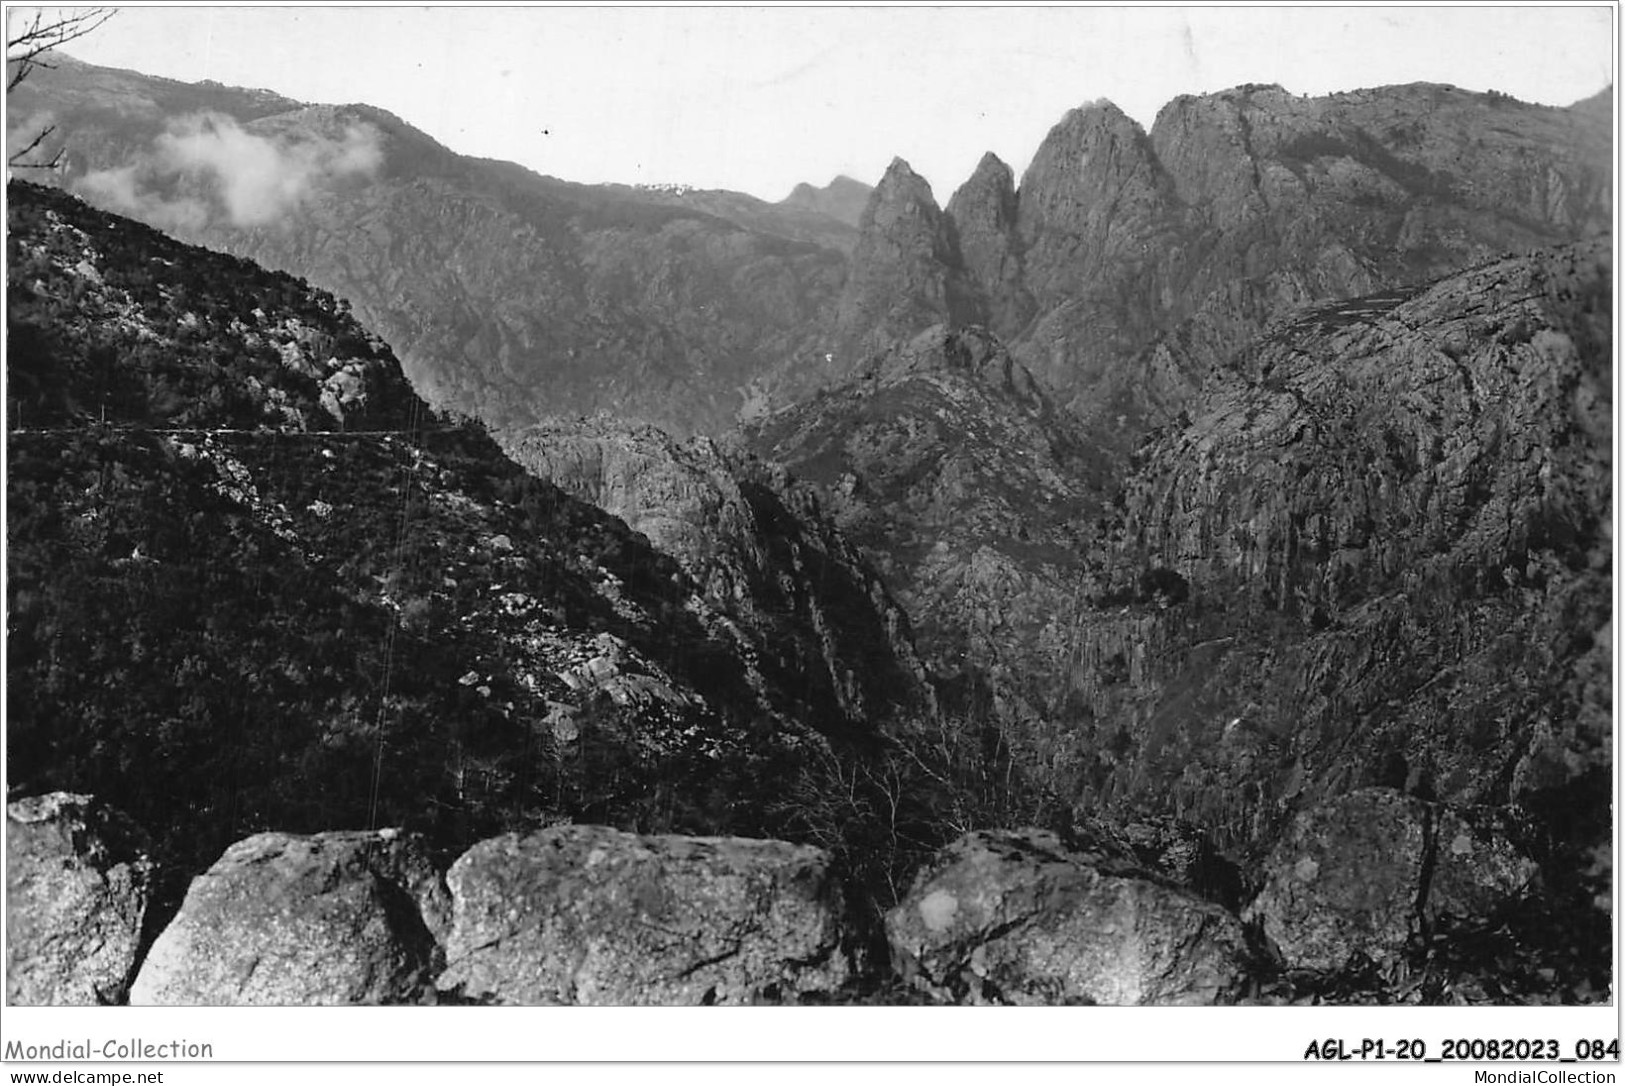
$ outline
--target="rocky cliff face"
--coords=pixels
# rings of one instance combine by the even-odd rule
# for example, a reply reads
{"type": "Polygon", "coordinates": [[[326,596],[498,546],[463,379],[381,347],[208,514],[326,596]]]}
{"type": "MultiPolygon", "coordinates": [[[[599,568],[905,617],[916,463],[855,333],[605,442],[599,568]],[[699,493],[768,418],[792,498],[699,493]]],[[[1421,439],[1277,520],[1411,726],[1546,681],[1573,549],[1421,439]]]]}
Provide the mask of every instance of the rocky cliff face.
{"type": "Polygon", "coordinates": [[[878,356],[850,382],[764,421],[746,433],[750,449],[820,487],[837,524],[862,548],[912,617],[922,655],[939,676],[990,676],[1001,712],[1023,717],[1046,713],[1044,695],[1030,680],[1048,667],[1067,618],[1057,601],[1072,601],[1089,528],[1105,505],[1109,460],[988,332],[938,328],[878,356]]]}
{"type": "Polygon", "coordinates": [[[724,450],[706,437],[678,443],[660,431],[598,419],[546,424],[503,435],[503,444],[516,461],[539,477],[621,519],[677,559],[740,638],[742,651],[764,675],[763,686],[793,694],[796,705],[780,707],[830,730],[868,731],[872,723],[927,706],[932,698],[914,650],[908,616],[824,512],[812,486],[790,480],[782,469],[724,450]]]}
{"type": "MultiPolygon", "coordinates": [[[[1579,789],[1606,759],[1606,693],[1595,681],[1608,626],[1611,404],[1608,246],[1602,241],[1480,266],[1419,291],[1383,295],[1310,311],[1241,354],[1193,402],[1188,422],[1150,442],[1126,485],[1118,579],[1160,567],[1189,582],[1189,600],[1153,615],[1160,636],[1173,636],[1144,678],[1167,691],[1131,731],[1133,756],[1111,778],[1161,784],[1196,809],[1235,804],[1231,786],[1259,789],[1257,810],[1362,784],[1391,784],[1457,802],[1534,803],[1547,787],[1579,789]]],[[[1096,717],[1123,720],[1122,699],[1107,697],[1096,717]]]]}
{"type": "MultiPolygon", "coordinates": [[[[1014,236],[1019,276],[997,247],[1006,302],[993,304],[985,317],[1023,363],[1098,427],[1122,428],[1131,440],[1142,421],[1176,414],[1208,370],[1295,306],[1417,284],[1501,253],[1569,241],[1609,227],[1605,200],[1611,172],[1606,104],[1555,109],[1423,83],[1309,99],[1272,87],[1253,86],[1170,102],[1148,134],[1106,102],[1075,110],[1050,132],[1021,181],[1012,232],[989,231],[988,197],[964,201],[953,214],[963,254],[966,237],[1014,236]]],[[[980,269],[972,278],[991,284],[992,272],[980,269]]],[[[987,188],[985,177],[966,186],[973,192],[987,188]]],[[[992,267],[984,254],[966,266],[992,267]]]]}
{"type": "MultiPolygon", "coordinates": [[[[1142,129],[1108,101],[1071,111],[1046,137],[1024,175],[1019,193],[1016,228],[1023,247],[1023,284],[1035,300],[1038,317],[1015,338],[1015,354],[1048,384],[1081,400],[1106,382],[1113,369],[1144,343],[1165,301],[1169,268],[1181,260],[1180,232],[1173,187],[1142,129]]],[[[1088,403],[1089,414],[1104,414],[1093,402],[1088,403]]]]}
{"type": "Polygon", "coordinates": [[[1187,260],[1163,322],[1179,332],[1167,349],[1185,357],[1184,370],[1199,373],[1294,306],[1423,282],[1502,253],[1570,241],[1610,228],[1604,200],[1612,172],[1606,118],[1583,108],[1553,109],[1439,85],[1420,84],[1305,99],[1275,87],[1245,87],[1215,95],[1177,98],[1159,113],[1150,140],[1186,211],[1187,260]]]}
{"type": "Polygon", "coordinates": [[[895,159],[871,196],[860,221],[860,236],[836,310],[838,353],[824,372],[832,375],[851,371],[858,360],[925,327],[964,315],[965,298],[959,270],[959,260],[947,222],[933,196],[929,184],[900,159],[895,159]]]}
{"type": "Polygon", "coordinates": [[[1031,317],[1035,304],[1023,285],[1021,255],[1024,247],[1017,233],[1018,205],[1013,175],[1009,167],[990,152],[983,157],[972,177],[956,190],[945,211],[971,294],[966,309],[968,318],[987,326],[1003,338],[1019,333],[1031,317]]]}
{"type": "Polygon", "coordinates": [[[1116,465],[985,332],[935,330],[882,357],[854,381],[753,430],[755,447],[823,486],[838,520],[865,548],[916,620],[923,655],[941,680],[970,676],[988,684],[973,727],[992,727],[1026,779],[1030,815],[1065,821],[1042,797],[1066,797],[1074,821],[1172,817],[1195,825],[1245,864],[1258,859],[1299,807],[1361,787],[1387,787],[1463,807],[1516,805],[1533,815],[1521,843],[1586,902],[1593,890],[1572,881],[1606,831],[1610,550],[1611,268],[1604,240],[1483,265],[1429,285],[1305,310],[1216,369],[1184,412],[1138,451],[1119,485],[1116,465]]]}
{"type": "MultiPolygon", "coordinates": [[[[26,188],[14,190],[9,314],[11,763],[18,788],[98,790],[131,807],[195,871],[209,850],[248,831],[406,823],[453,851],[480,834],[588,817],[642,830],[797,832],[864,877],[871,921],[938,844],[986,826],[1046,824],[1067,850],[1097,831],[1156,861],[1162,880],[1251,911],[1288,967],[1337,971],[1353,951],[1400,969],[1422,943],[1437,998],[1449,953],[1494,944],[1526,995],[1587,1000],[1607,986],[1593,949],[1610,935],[1612,360],[1608,100],[1555,110],[1428,84],[1306,99],[1260,85],[1169,103],[1148,134],[1107,103],[1071,112],[1048,137],[1020,185],[991,157],[943,210],[903,163],[871,194],[848,260],[826,215],[713,194],[586,188],[455,157],[387,115],[82,71],[54,85],[105,156],[68,179],[164,211],[177,227],[349,275],[403,335],[457,363],[413,378],[501,421],[608,403],[682,427],[750,414],[746,454],[602,419],[511,429],[502,439],[546,484],[519,474],[480,431],[429,417],[384,346],[329,296],[26,188]],[[307,146],[322,169],[285,209],[313,232],[254,218],[253,192],[152,168],[157,138],[208,140],[225,121],[177,128],[160,120],[202,102],[269,147],[307,146]],[[149,97],[154,128],[109,108],[112,87],[149,97]]],[[[1102,991],[1031,956],[1080,921],[1047,915],[1009,944],[998,931],[944,951],[926,986],[958,996],[993,985],[1088,999],[1102,991]]],[[[912,916],[941,935],[944,903],[925,884],[912,916]]],[[[1093,896],[1105,912],[1151,900],[1138,891],[1093,896]]],[[[1231,991],[1230,936],[1211,986],[1231,991]]]]}

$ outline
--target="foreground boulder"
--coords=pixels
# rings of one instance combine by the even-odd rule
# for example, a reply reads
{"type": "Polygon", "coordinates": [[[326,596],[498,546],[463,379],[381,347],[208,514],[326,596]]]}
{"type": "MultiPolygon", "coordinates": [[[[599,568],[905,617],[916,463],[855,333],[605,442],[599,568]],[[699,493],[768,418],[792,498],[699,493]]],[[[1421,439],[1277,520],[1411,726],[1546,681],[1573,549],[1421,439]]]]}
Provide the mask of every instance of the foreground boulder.
{"type": "Polygon", "coordinates": [[[811,847],[766,840],[640,836],[592,826],[561,826],[526,835],[510,834],[475,845],[455,863],[446,877],[454,900],[453,926],[446,947],[447,967],[437,986],[464,998],[506,1004],[683,1005],[771,1002],[838,988],[846,977],[835,885],[828,875],[826,854],[811,847]]]}
{"type": "Polygon", "coordinates": [[[135,963],[143,919],[151,897],[153,871],[138,831],[123,817],[89,796],[58,792],[11,802],[7,807],[6,1003],[16,1005],[91,1005],[121,1001],[135,963]]]}
{"type": "Polygon", "coordinates": [[[1244,978],[1244,938],[1239,921],[1226,910],[1098,857],[1068,851],[1053,833],[1031,830],[976,832],[954,843],[922,874],[905,900],[887,916],[886,927],[895,967],[918,988],[957,1001],[1042,1005],[1089,1003],[1113,1005],[1183,1005],[1222,1002],[1236,994],[1244,978]]]}
{"type": "Polygon", "coordinates": [[[1447,918],[1470,923],[1515,900],[1537,876],[1537,867],[1510,844],[1496,820],[1487,814],[1472,816],[1386,788],[1365,788],[1300,814],[1265,863],[1265,886],[1244,915],[1258,922],[1288,968],[1327,971],[1342,968],[1359,955],[1381,965],[1401,960],[1412,940],[1447,918]]]}
{"type": "Polygon", "coordinates": [[[418,838],[388,830],[376,832],[329,832],[306,837],[276,833],[260,834],[231,846],[209,870],[193,881],[177,916],[152,947],[130,992],[130,1003],[168,1005],[321,1005],[413,1002],[429,993],[438,958],[437,940],[450,914],[446,889],[418,838]]]}

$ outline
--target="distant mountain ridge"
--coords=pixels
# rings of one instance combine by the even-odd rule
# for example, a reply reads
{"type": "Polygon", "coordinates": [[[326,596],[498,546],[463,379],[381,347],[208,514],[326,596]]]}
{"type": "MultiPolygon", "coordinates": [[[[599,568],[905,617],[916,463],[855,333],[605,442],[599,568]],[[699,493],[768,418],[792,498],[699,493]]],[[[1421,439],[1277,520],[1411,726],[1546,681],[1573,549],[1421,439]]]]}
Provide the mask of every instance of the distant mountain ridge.
{"type": "Polygon", "coordinates": [[[352,299],[359,316],[397,346],[412,380],[430,400],[506,425],[607,407],[680,431],[725,428],[737,414],[764,359],[811,358],[824,346],[817,329],[839,290],[843,252],[856,239],[850,226],[814,212],[733,193],[676,192],[570,184],[506,163],[460,157],[385,111],[366,106],[311,106],[224,87],[180,84],[75,63],[38,71],[9,98],[8,124],[17,129],[48,111],[73,138],[65,174],[41,179],[65,185],[110,209],[142,217],[195,242],[210,244],[310,278],[352,299]],[[253,169],[238,169],[244,151],[257,155],[253,169]]]}
{"type": "Polygon", "coordinates": [[[797,185],[780,204],[803,207],[835,219],[855,228],[859,226],[863,211],[873,191],[873,187],[844,175],[838,175],[826,186],[819,188],[805,182],[797,185]]]}

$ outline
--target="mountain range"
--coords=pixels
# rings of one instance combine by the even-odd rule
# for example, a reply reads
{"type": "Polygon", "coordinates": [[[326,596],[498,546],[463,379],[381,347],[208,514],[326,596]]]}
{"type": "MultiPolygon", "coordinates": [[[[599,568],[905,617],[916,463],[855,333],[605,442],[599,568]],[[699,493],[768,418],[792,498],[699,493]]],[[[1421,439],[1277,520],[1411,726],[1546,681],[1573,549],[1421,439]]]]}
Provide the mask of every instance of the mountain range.
{"type": "Polygon", "coordinates": [[[772,205],[741,194],[561,182],[510,164],[457,155],[383,110],[301,104],[267,92],[174,82],[64,61],[16,89],[8,113],[18,124],[47,115],[73,137],[59,182],[105,207],[152,221],[181,236],[325,284],[392,344],[428,400],[508,426],[603,410],[679,433],[718,433],[854,370],[872,351],[938,323],[986,325],[1065,402],[1089,416],[1121,422],[1132,445],[1140,418],[1175,410],[1207,367],[1295,306],[1423,281],[1511,249],[1578,239],[1609,226],[1611,92],[1561,110],[1428,83],[1306,99],[1266,85],[1171,101],[1148,132],[1106,101],[1070,111],[1043,140],[1020,182],[991,154],[942,209],[907,163],[896,162],[853,220],[862,186],[845,178],[772,205]]]}

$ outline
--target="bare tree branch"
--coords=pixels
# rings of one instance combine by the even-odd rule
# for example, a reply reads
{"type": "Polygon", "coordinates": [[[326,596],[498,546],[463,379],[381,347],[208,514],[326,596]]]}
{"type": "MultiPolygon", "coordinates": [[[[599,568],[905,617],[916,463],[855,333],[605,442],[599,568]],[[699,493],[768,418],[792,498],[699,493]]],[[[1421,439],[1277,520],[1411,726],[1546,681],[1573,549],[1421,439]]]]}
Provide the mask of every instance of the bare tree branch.
{"type": "MultiPolygon", "coordinates": [[[[60,12],[48,19],[43,9],[37,10],[15,34],[8,21],[6,60],[9,71],[6,89],[8,93],[16,88],[37,68],[54,69],[54,64],[44,58],[54,50],[86,36],[99,28],[116,14],[116,9],[97,7],[60,12]]],[[[37,134],[20,150],[8,154],[7,167],[34,169],[53,169],[61,164],[64,152],[60,147],[46,160],[26,161],[57,128],[52,123],[37,134]]]]}
{"type": "Polygon", "coordinates": [[[92,33],[116,14],[116,9],[99,7],[80,10],[72,14],[61,14],[47,21],[43,10],[37,11],[20,32],[12,34],[8,26],[6,61],[10,71],[6,90],[15,89],[36,67],[53,68],[53,64],[41,58],[49,52],[92,33]]]}
{"type": "Polygon", "coordinates": [[[36,149],[55,131],[57,126],[53,124],[41,130],[24,148],[11,154],[8,158],[8,166],[27,169],[54,169],[60,164],[63,156],[63,149],[58,149],[48,160],[37,162],[26,162],[22,160],[36,149]]]}

